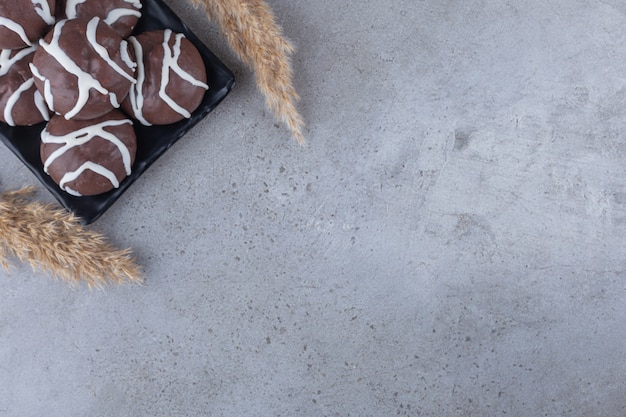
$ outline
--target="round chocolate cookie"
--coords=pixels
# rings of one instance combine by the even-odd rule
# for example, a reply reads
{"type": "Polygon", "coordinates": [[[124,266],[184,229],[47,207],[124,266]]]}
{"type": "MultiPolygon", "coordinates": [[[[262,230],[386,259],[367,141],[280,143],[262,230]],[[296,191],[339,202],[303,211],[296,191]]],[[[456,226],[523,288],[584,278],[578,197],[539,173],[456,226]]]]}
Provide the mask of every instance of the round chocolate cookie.
{"type": "Polygon", "coordinates": [[[140,0],[56,0],[64,3],[60,8],[60,18],[67,18],[71,19],[78,18],[90,18],[95,16],[100,17],[103,21],[111,26],[118,34],[124,38],[129,36],[140,18],[142,5],[140,0]]]}
{"type": "Polygon", "coordinates": [[[41,95],[35,87],[33,77],[28,64],[32,61],[36,46],[33,46],[19,50],[0,50],[0,120],[12,126],[29,126],[49,119],[49,111],[41,95]]]}
{"type": "Polygon", "coordinates": [[[4,0],[0,2],[0,49],[18,49],[33,45],[41,37],[46,34],[50,27],[55,21],[54,13],[56,5],[54,0],[4,0]]]}
{"type": "Polygon", "coordinates": [[[170,29],[140,33],[135,37],[131,36],[128,40],[136,57],[137,65],[135,74],[137,83],[132,86],[128,96],[122,104],[122,109],[144,125],[159,125],[173,123],[190,117],[192,112],[199,106],[208,88],[206,70],[204,63],[200,54],[193,44],[182,34],[173,33],[170,29]]]}
{"type": "Polygon", "coordinates": [[[48,34],[40,42],[40,46],[35,53],[31,67],[35,80],[35,84],[51,110],[67,119],[85,120],[96,118],[118,107],[135,81],[133,77],[134,62],[128,51],[128,45],[112,28],[97,17],[89,19],[60,20],[48,34]]]}
{"type": "Polygon", "coordinates": [[[119,183],[130,174],[136,151],[136,138],[132,123],[121,111],[115,110],[97,119],[87,121],[67,120],[57,115],[53,116],[41,134],[41,145],[40,152],[45,171],[64,191],[77,196],[97,195],[119,187],[119,183]]]}

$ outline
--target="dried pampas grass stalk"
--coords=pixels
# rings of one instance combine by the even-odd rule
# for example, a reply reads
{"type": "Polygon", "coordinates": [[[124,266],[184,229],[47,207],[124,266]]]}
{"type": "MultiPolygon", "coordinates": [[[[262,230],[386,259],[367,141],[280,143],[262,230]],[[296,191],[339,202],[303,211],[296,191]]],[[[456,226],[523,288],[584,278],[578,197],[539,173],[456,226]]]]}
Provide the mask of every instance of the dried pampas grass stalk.
{"type": "Polygon", "coordinates": [[[87,230],[76,216],[63,209],[28,199],[34,188],[28,187],[20,190],[0,194],[0,264],[7,270],[9,266],[7,258],[10,254],[24,262],[28,262],[34,269],[50,272],[56,277],[71,283],[86,281],[89,287],[101,287],[107,283],[141,282],[140,268],[135,264],[130,250],[118,250],[108,244],[104,236],[96,232],[87,230]]]}
{"type": "Polygon", "coordinates": [[[304,144],[305,140],[302,132],[304,123],[295,105],[299,98],[292,83],[293,73],[289,56],[294,53],[294,46],[284,38],[280,27],[277,23],[274,15],[264,0],[191,0],[194,4],[203,6],[209,18],[216,21],[230,46],[240,58],[245,63],[254,69],[258,87],[265,96],[267,105],[276,116],[288,126],[293,136],[300,144],[304,144]]]}

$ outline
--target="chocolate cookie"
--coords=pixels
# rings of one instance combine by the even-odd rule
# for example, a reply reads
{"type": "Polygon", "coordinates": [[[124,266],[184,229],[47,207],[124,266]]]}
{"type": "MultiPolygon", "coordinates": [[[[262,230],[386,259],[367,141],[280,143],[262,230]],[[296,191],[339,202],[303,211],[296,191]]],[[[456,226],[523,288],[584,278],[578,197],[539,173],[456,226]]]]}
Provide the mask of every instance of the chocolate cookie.
{"type": "Polygon", "coordinates": [[[128,96],[122,104],[122,109],[144,125],[159,125],[173,123],[190,117],[192,113],[200,104],[208,87],[206,69],[201,56],[193,44],[182,34],[167,29],[141,33],[135,37],[131,36],[128,40],[137,62],[137,66],[135,75],[137,83],[132,86],[128,96]]]}
{"type": "Polygon", "coordinates": [[[31,67],[35,80],[35,84],[51,110],[62,115],[67,119],[85,120],[99,117],[120,106],[120,102],[126,97],[131,86],[135,81],[133,76],[134,60],[129,54],[127,44],[112,28],[97,17],[89,19],[80,19],[62,20],[56,23],[53,29],[40,42],[40,46],[35,53],[31,67]]]}
{"type": "Polygon", "coordinates": [[[121,111],[115,110],[97,119],[87,121],[67,120],[57,115],[53,116],[41,134],[41,145],[40,152],[45,171],[64,191],[77,196],[97,195],[119,187],[119,183],[130,174],[136,151],[136,138],[132,123],[121,111]]]}
{"type": "Polygon", "coordinates": [[[54,24],[55,20],[54,13],[56,5],[54,0],[4,0],[0,2],[0,49],[18,49],[31,46],[49,30],[50,26],[54,24]]]}
{"type": "Polygon", "coordinates": [[[35,86],[32,74],[29,65],[32,61],[36,46],[33,46],[19,50],[0,50],[0,120],[12,126],[29,126],[49,119],[49,111],[41,95],[35,86]]]}
{"type": "Polygon", "coordinates": [[[71,19],[78,18],[90,18],[95,16],[100,17],[103,21],[111,26],[118,34],[124,38],[128,37],[131,33],[141,15],[141,10],[142,5],[140,0],[56,0],[63,3],[60,8],[60,18],[67,18],[71,19]]]}

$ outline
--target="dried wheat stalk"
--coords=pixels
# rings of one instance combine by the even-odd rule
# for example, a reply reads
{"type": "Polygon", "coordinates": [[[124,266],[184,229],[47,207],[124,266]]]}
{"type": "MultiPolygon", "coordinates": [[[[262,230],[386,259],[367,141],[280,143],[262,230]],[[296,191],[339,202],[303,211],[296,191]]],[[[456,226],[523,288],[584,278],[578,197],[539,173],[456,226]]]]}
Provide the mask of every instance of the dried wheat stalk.
{"type": "Polygon", "coordinates": [[[91,287],[102,287],[105,283],[141,282],[140,268],[136,265],[129,250],[118,250],[109,245],[103,235],[86,229],[74,215],[63,209],[36,201],[32,201],[28,198],[33,190],[32,186],[19,190],[0,194],[0,264],[8,270],[8,255],[13,255],[23,262],[27,262],[35,269],[49,272],[56,277],[71,283],[77,283],[84,280],[91,287]]]}
{"type": "Polygon", "coordinates": [[[302,132],[304,123],[294,104],[300,99],[292,83],[293,73],[289,56],[294,53],[294,46],[283,37],[281,28],[277,23],[274,15],[264,0],[191,0],[194,4],[203,6],[209,18],[217,22],[228,43],[242,61],[254,69],[258,87],[265,96],[267,105],[276,116],[288,126],[293,136],[300,144],[304,144],[305,140],[302,132]]]}

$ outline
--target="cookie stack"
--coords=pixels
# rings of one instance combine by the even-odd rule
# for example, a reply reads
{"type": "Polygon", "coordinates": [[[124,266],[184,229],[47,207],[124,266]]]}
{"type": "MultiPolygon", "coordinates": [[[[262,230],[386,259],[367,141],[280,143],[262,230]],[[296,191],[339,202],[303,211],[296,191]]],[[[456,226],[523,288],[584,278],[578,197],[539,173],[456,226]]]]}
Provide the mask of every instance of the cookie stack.
{"type": "Polygon", "coordinates": [[[117,188],[122,180],[131,173],[137,146],[133,124],[158,125],[174,123],[189,117],[200,104],[208,87],[204,63],[194,45],[183,35],[167,29],[130,35],[141,16],[141,0],[7,0],[0,4],[0,120],[12,126],[23,126],[48,121],[41,135],[41,156],[45,172],[65,191],[76,196],[97,195],[117,188]]]}

